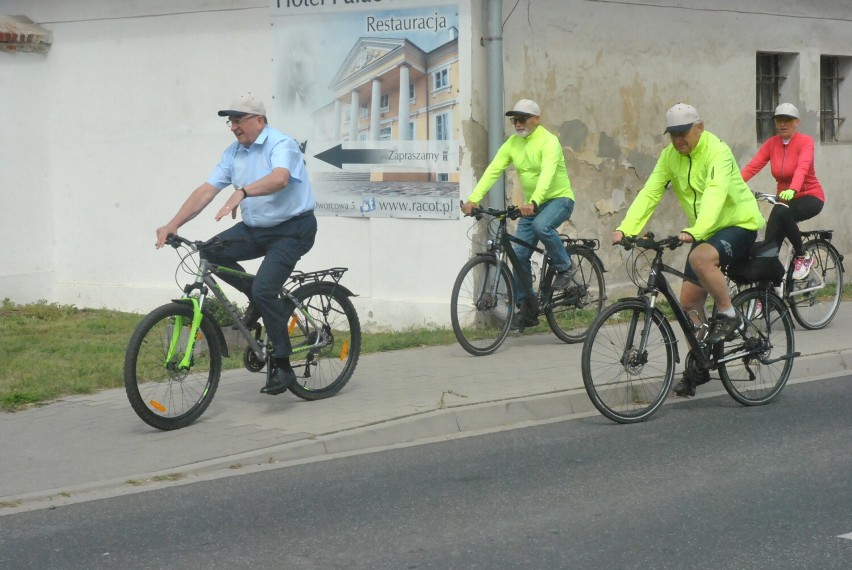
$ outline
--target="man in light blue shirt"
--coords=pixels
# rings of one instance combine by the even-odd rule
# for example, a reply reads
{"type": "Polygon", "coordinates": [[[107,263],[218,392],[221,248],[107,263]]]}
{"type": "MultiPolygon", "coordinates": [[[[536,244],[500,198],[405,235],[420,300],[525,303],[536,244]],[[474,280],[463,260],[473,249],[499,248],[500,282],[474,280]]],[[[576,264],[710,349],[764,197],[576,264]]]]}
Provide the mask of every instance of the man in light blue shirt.
{"type": "Polygon", "coordinates": [[[290,363],[291,346],[287,329],[288,316],[278,293],[300,258],[313,247],[318,224],[313,212],[316,204],[302,152],[296,140],[268,126],[264,104],[249,93],[238,97],[228,109],[219,111],[219,116],[228,116],[227,123],[237,140],[224,151],[218,164],[209,178],[190,195],[170,222],[156,230],[156,248],[161,248],[169,234],[176,234],[180,227],[195,217],[227,186],[233,185],[234,191],[214,217],[218,221],[229,214],[235,219],[238,205],[241,211],[242,221],[217,235],[226,245],[205,252],[204,257],[213,263],[243,271],[238,262],[264,257],[253,281],[222,277],[230,284],[248,296],[250,302],[245,322],[250,327],[262,316],[274,350],[275,369],[261,392],[273,395],[286,391],[297,379],[290,363]]]}

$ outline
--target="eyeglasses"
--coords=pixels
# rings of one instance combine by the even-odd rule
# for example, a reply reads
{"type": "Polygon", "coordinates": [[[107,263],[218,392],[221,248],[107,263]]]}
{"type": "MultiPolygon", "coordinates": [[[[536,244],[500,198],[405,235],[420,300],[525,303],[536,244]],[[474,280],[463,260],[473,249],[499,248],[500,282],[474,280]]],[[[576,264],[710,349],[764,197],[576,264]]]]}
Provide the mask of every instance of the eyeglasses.
{"type": "Polygon", "coordinates": [[[510,118],[510,122],[513,124],[524,124],[527,120],[531,118],[533,116],[525,115],[516,115],[511,117],[510,118]]]}
{"type": "Polygon", "coordinates": [[[684,138],[690,133],[691,129],[691,126],[690,129],[688,129],[684,131],[670,131],[669,134],[672,140],[673,139],[677,139],[684,138]]]}
{"type": "Polygon", "coordinates": [[[234,126],[238,126],[247,119],[254,118],[260,116],[255,114],[248,114],[240,117],[229,118],[226,122],[227,126],[230,127],[234,126]]]}

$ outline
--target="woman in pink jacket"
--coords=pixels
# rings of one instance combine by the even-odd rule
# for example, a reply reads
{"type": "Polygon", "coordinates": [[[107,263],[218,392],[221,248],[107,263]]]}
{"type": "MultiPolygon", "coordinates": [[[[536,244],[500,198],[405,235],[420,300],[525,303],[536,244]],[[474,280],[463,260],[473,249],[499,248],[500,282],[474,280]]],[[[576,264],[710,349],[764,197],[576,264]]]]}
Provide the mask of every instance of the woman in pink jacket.
{"type": "Polygon", "coordinates": [[[812,137],[796,132],[800,121],[798,109],[790,103],[781,103],[775,110],[774,119],[778,134],[766,140],[752,160],[741,171],[743,179],[747,181],[756,174],[769,162],[771,166],[771,172],[777,183],[777,195],[783,202],[775,205],[770,214],[765,233],[765,241],[775,240],[779,247],[785,238],[790,240],[795,254],[793,279],[805,279],[813,263],[805,253],[797,222],[809,219],[817,215],[823,208],[825,196],[814,170],[814,142],[812,137]]]}

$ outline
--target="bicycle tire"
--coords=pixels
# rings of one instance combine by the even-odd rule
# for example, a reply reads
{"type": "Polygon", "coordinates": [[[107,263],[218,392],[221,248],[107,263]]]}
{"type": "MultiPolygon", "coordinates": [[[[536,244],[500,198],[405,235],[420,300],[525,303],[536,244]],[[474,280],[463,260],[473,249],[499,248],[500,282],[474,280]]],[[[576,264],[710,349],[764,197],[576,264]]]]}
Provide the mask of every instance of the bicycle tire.
{"type": "Polygon", "coordinates": [[[806,278],[802,280],[788,280],[787,297],[793,316],[798,324],[809,330],[817,330],[826,327],[834,318],[839,308],[842,299],[843,281],[842,262],[836,249],[829,243],[823,240],[818,239],[806,242],[803,249],[812,256],[814,264],[806,278]],[[803,293],[796,292],[812,288],[821,287],[816,290],[803,293]]]}
{"type": "Polygon", "coordinates": [[[734,400],[746,406],[765,405],[780,393],[790,376],[794,358],[780,358],[794,353],[795,349],[793,321],[787,306],[775,293],[752,287],[740,293],[732,300],[734,308],[746,318],[744,332],[738,333],[733,339],[719,344],[717,350],[717,359],[741,351],[748,351],[748,356],[722,364],[717,368],[724,388],[734,400]]]}
{"type": "Polygon", "coordinates": [[[583,248],[573,248],[569,246],[568,251],[575,272],[573,277],[576,287],[565,291],[555,292],[545,313],[548,324],[553,333],[562,341],[570,344],[582,342],[585,338],[589,327],[603,308],[606,299],[605,286],[602,264],[593,251],[583,248]]]}
{"type": "Polygon", "coordinates": [[[182,303],[170,303],[157,308],[143,318],[132,334],[126,352],[124,366],[124,380],[127,396],[134,411],[148,425],[164,431],[186,427],[198,419],[211,403],[219,384],[222,364],[222,349],[219,343],[216,325],[209,318],[203,318],[199,329],[200,334],[195,341],[190,370],[179,370],[176,366],[185,355],[186,339],[193,316],[192,306],[182,303]],[[175,325],[177,321],[182,321],[182,331],[177,352],[166,362],[167,354],[175,325]]]}
{"type": "Polygon", "coordinates": [[[659,308],[650,308],[641,299],[627,299],[615,303],[605,308],[589,329],[583,348],[581,364],[585,390],[596,409],[607,418],[618,423],[634,423],[646,420],[656,412],[668,396],[674,380],[676,361],[674,332],[659,308]],[[634,346],[639,343],[643,324],[649,310],[651,321],[646,349],[641,352],[634,346]]]}
{"type": "Polygon", "coordinates": [[[490,256],[477,256],[468,261],[462,268],[453,285],[451,300],[451,321],[454,334],[461,347],[473,356],[482,356],[492,354],[501,346],[508,334],[514,310],[514,288],[512,278],[505,264],[501,265],[498,273],[496,259],[490,256]]]}
{"type": "MultiPolygon", "coordinates": [[[[343,288],[332,282],[317,282],[307,284],[293,291],[293,295],[316,322],[321,323],[325,334],[330,335],[327,343],[317,348],[312,348],[304,352],[295,352],[289,357],[297,380],[289,389],[297,397],[310,401],[328,398],[338,393],[351,379],[360,357],[361,335],[360,322],[356,310],[347,293],[343,288]]],[[[301,346],[314,344],[320,332],[297,310],[291,301],[287,300],[287,314],[291,315],[289,328],[291,344],[294,350],[301,346]]]]}

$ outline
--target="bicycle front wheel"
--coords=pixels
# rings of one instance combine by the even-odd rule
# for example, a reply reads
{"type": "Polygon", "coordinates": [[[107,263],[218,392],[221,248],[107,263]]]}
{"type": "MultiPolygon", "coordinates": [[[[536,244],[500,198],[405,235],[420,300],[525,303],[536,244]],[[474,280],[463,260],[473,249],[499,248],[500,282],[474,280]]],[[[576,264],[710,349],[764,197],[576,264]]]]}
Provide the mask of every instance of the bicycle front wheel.
{"type": "Polygon", "coordinates": [[[603,310],[590,328],[582,351],[582,375],[587,394],[598,411],[611,420],[620,423],[634,423],[648,419],[662,405],[671,389],[675,372],[675,339],[672,329],[659,309],[651,309],[639,299],[616,302],[603,310]],[[647,335],[643,333],[648,320],[647,335]]]}
{"type": "Polygon", "coordinates": [[[804,244],[804,248],[813,261],[813,266],[804,280],[790,280],[787,295],[794,318],[804,328],[810,330],[821,329],[828,325],[837,313],[842,298],[843,282],[842,264],[837,251],[826,242],[821,240],[813,240],[804,244]]]}
{"type": "Polygon", "coordinates": [[[559,339],[567,343],[578,343],[584,340],[589,327],[603,308],[606,297],[602,265],[593,252],[582,248],[573,249],[569,247],[568,251],[572,266],[576,270],[573,277],[575,285],[568,289],[554,293],[545,315],[552,331],[559,339]]]}
{"type": "Polygon", "coordinates": [[[360,322],[355,308],[346,292],[334,283],[328,282],[309,283],[295,291],[293,295],[302,306],[296,307],[288,300],[289,328],[292,351],[290,361],[298,380],[289,388],[292,393],[305,400],[319,400],[335,395],[348,383],[357,365],[360,353],[361,337],[360,322]]]}
{"type": "Polygon", "coordinates": [[[742,354],[742,357],[720,365],[718,369],[723,385],[732,398],[743,405],[752,406],[765,404],[778,395],[788,380],[793,366],[794,344],[793,322],[787,307],[782,300],[773,293],[753,288],[737,295],[732,301],[734,306],[746,319],[745,329],[731,340],[720,343],[716,357],[721,360],[731,355],[742,354]]]}
{"type": "Polygon", "coordinates": [[[501,264],[499,269],[495,258],[487,256],[476,256],[465,264],[457,277],[453,287],[451,301],[451,320],[453,331],[460,345],[469,353],[476,356],[492,354],[500,347],[508,334],[514,309],[513,299],[514,295],[512,278],[505,264],[501,264]]]}
{"type": "Polygon", "coordinates": [[[181,303],[170,303],[156,309],[143,318],[132,335],[126,351],[124,370],[125,389],[132,408],[143,421],[157,429],[170,430],[185,427],[197,419],[211,403],[217,389],[221,373],[222,355],[215,324],[204,318],[196,335],[191,354],[186,359],[193,314],[192,306],[181,303]]]}

